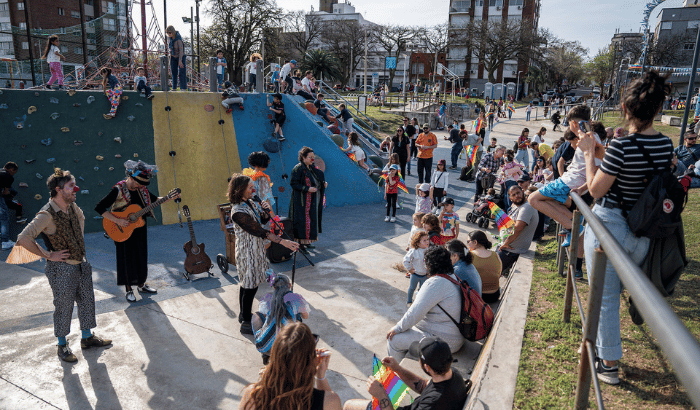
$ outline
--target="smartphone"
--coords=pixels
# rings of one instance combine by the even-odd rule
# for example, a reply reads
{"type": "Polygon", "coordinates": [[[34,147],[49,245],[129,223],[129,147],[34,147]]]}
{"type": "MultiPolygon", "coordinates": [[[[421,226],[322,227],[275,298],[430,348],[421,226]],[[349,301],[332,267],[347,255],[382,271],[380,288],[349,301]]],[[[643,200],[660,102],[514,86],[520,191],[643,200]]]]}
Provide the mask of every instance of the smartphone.
{"type": "Polygon", "coordinates": [[[590,130],[588,121],[587,121],[583,120],[585,121],[580,121],[578,124],[582,132],[586,133],[590,130]]]}

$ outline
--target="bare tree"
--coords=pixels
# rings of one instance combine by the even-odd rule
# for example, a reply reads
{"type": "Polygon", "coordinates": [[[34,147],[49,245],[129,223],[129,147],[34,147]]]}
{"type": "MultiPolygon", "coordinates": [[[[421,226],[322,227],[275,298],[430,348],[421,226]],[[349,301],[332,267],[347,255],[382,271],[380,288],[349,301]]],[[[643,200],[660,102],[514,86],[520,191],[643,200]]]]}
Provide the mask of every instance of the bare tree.
{"type": "Polygon", "coordinates": [[[363,25],[354,20],[331,20],[323,23],[321,35],[325,48],[333,54],[339,62],[341,77],[340,79],[342,84],[347,84],[352,74],[362,60],[365,47],[365,35],[367,34],[369,50],[374,50],[375,47],[372,41],[371,26],[363,25]]]}
{"type": "Polygon", "coordinates": [[[448,37],[448,23],[446,22],[434,26],[421,28],[417,30],[417,36],[422,42],[428,52],[433,54],[431,65],[431,71],[434,71],[437,64],[439,54],[446,53],[448,49],[455,41],[456,36],[448,37]]]}
{"type": "Polygon", "coordinates": [[[584,48],[578,41],[567,41],[557,40],[549,43],[545,55],[545,66],[551,81],[557,86],[561,85],[565,78],[570,83],[578,82],[584,75],[583,65],[583,56],[588,55],[588,49],[584,48]]]}
{"type": "Polygon", "coordinates": [[[303,10],[296,10],[288,13],[283,17],[284,39],[283,43],[285,48],[296,50],[301,57],[306,54],[319,39],[323,30],[323,21],[317,16],[312,14],[308,14],[303,10]]]}
{"type": "Polygon", "coordinates": [[[685,44],[690,44],[694,46],[695,38],[695,34],[685,33],[650,40],[647,50],[647,57],[646,61],[648,65],[665,66],[671,66],[688,65],[692,62],[693,48],[685,50],[685,44]]]}
{"type": "MultiPolygon", "coordinates": [[[[395,58],[397,62],[403,52],[407,50],[408,44],[416,41],[416,29],[408,26],[394,25],[377,25],[373,31],[373,38],[378,48],[385,50],[388,55],[395,58]]],[[[396,71],[396,66],[393,68],[388,69],[389,75],[389,85],[391,88],[396,71]]]]}

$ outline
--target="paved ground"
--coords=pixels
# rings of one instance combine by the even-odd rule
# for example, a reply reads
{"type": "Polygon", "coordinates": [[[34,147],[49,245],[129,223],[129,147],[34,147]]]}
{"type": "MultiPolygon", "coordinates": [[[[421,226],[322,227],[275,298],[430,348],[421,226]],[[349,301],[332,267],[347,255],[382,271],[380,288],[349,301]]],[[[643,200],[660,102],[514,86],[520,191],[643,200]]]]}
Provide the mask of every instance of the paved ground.
{"type": "MultiPolygon", "coordinates": [[[[7,409],[136,409],[151,408],[186,409],[237,408],[241,388],[257,379],[262,362],[250,339],[238,333],[238,291],[235,266],[225,275],[214,267],[215,277],[203,275],[188,283],[182,276],[182,244],[189,239],[188,231],[177,225],[150,227],[149,232],[149,282],[159,289],[158,295],[140,297],[133,305],[125,301],[123,290],[115,285],[114,244],[100,234],[87,234],[88,257],[93,266],[98,317],[97,334],[115,340],[112,348],[80,352],[77,318],[73,324],[69,342],[79,359],[77,364],[62,363],[57,357],[53,333],[51,292],[43,272],[43,261],[25,266],[16,266],[0,263],[0,306],[5,313],[0,323],[0,408],[7,409]]],[[[371,369],[372,354],[385,355],[385,333],[405,313],[405,294],[409,281],[391,267],[404,256],[413,206],[411,196],[403,195],[404,208],[399,211],[397,224],[384,223],[384,205],[326,209],[324,217],[324,232],[312,257],[317,266],[311,267],[300,257],[297,262],[295,291],[307,298],[313,310],[307,323],[321,336],[321,345],[333,351],[329,381],[343,401],[355,397],[368,397],[363,384],[371,369]]],[[[210,258],[224,251],[224,238],[217,221],[195,222],[198,240],[205,242],[210,258]]],[[[454,197],[463,219],[471,207],[474,185],[461,182],[453,170],[449,195],[454,197]]],[[[511,146],[523,126],[524,120],[498,122],[493,131],[501,143],[511,146]]],[[[466,375],[470,374],[482,345],[470,343],[458,353],[456,366],[466,375]]],[[[447,134],[439,131],[440,146],[436,151],[436,159],[449,157],[449,144],[441,138],[447,134]]],[[[291,273],[291,261],[273,266],[277,271],[291,273]]],[[[407,186],[416,186],[415,177],[407,177],[407,186]]],[[[418,370],[415,361],[404,361],[418,370]]],[[[518,110],[515,117],[524,116],[524,110],[518,110]]],[[[8,252],[0,252],[0,259],[4,260],[8,252]]],[[[261,288],[258,297],[270,290],[261,288]]],[[[467,230],[474,227],[463,223],[467,230]]],[[[87,211],[92,206],[82,204],[87,211]]]]}

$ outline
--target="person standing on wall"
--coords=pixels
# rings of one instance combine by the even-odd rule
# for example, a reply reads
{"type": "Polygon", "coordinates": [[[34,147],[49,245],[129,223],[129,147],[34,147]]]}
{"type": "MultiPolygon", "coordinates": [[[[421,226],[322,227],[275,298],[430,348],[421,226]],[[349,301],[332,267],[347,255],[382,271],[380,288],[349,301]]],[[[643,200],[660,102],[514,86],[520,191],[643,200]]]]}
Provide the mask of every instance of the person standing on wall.
{"type": "Polygon", "coordinates": [[[420,134],[416,140],[416,146],[418,150],[418,156],[417,164],[419,183],[429,182],[431,178],[431,172],[433,156],[433,151],[437,146],[438,143],[437,138],[430,130],[430,125],[426,122],[423,126],[423,133],[420,134]]]}
{"type": "Polygon", "coordinates": [[[247,65],[246,70],[249,73],[248,78],[249,79],[248,92],[252,92],[253,90],[258,91],[256,87],[257,71],[257,60],[262,58],[259,53],[253,53],[250,58],[250,62],[247,65]]]}
{"type": "Polygon", "coordinates": [[[173,26],[168,26],[166,29],[166,35],[170,38],[169,42],[170,62],[172,81],[172,88],[174,92],[177,89],[179,79],[180,90],[185,91],[189,88],[187,87],[186,68],[186,59],[184,42],[179,32],[177,32],[173,26]]]}

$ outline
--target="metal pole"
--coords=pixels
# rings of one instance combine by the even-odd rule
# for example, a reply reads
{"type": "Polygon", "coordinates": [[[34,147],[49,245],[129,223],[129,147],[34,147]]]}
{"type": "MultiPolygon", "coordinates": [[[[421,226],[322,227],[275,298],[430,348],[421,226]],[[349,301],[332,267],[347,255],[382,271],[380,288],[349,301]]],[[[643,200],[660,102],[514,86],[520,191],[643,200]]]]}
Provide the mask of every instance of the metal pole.
{"type": "Polygon", "coordinates": [[[365,41],[364,60],[364,77],[363,90],[363,94],[366,94],[367,84],[367,55],[368,47],[367,36],[367,32],[365,29],[364,36],[365,41]]]}
{"type": "Polygon", "coordinates": [[[200,0],[196,0],[196,11],[197,33],[197,73],[199,74],[201,73],[200,68],[201,57],[200,52],[200,23],[199,4],[200,0]]]}
{"type": "MultiPolygon", "coordinates": [[[[31,26],[31,22],[29,12],[29,1],[24,2],[25,7],[24,8],[24,12],[26,24],[26,30],[28,46],[28,50],[30,62],[30,67],[32,78],[33,85],[36,86],[38,85],[36,79],[34,69],[34,61],[32,49],[31,26]]],[[[44,81],[44,76],[42,74],[42,85],[44,81]]]]}
{"type": "MultiPolygon", "coordinates": [[[[353,79],[354,80],[353,72],[354,64],[354,49],[352,45],[350,47],[350,61],[349,78],[353,79]]],[[[348,85],[350,84],[346,84],[346,86],[348,85]]]]}
{"type": "MultiPolygon", "coordinates": [[[[168,27],[167,20],[167,0],[163,0],[163,7],[164,23],[164,27],[167,28],[168,27]]],[[[168,42],[168,38],[169,37],[165,36],[166,47],[167,49],[168,42]]]]}
{"type": "Polygon", "coordinates": [[[580,220],[580,213],[577,209],[573,214],[573,222],[571,232],[572,236],[568,253],[569,262],[568,263],[564,310],[563,319],[565,323],[569,323],[570,319],[572,303],[574,280],[575,280],[574,275],[578,258],[579,234],[581,221],[580,220]]]}
{"type": "MultiPolygon", "coordinates": [[[[81,34],[82,46],[84,51],[83,56],[83,62],[84,66],[87,66],[87,49],[86,36],[85,27],[84,20],[85,22],[84,9],[84,4],[83,0],[78,0],[80,17],[81,34]]],[[[76,80],[77,83],[77,77],[76,80]]]]}
{"type": "Polygon", "coordinates": [[[684,112],[679,139],[679,146],[683,144],[683,134],[685,133],[686,129],[690,105],[691,100],[691,96],[694,90],[694,84],[696,73],[697,67],[698,57],[700,53],[700,28],[696,31],[698,31],[696,39],[692,68],[689,81],[685,107],[684,112]]]}
{"type": "MultiPolygon", "coordinates": [[[[146,36],[147,31],[146,10],[146,0],[141,0],[141,7],[142,43],[143,62],[146,76],[148,72],[147,69],[148,57],[147,52],[148,48],[147,41],[147,34],[146,36]]],[[[127,25],[127,30],[131,29],[127,25]]]]}

